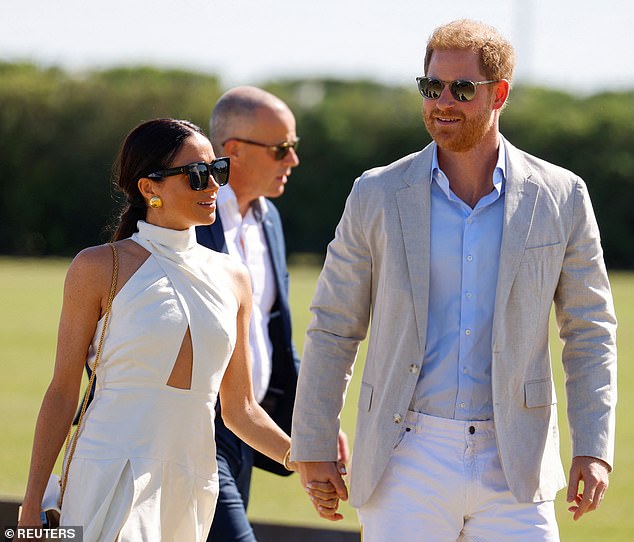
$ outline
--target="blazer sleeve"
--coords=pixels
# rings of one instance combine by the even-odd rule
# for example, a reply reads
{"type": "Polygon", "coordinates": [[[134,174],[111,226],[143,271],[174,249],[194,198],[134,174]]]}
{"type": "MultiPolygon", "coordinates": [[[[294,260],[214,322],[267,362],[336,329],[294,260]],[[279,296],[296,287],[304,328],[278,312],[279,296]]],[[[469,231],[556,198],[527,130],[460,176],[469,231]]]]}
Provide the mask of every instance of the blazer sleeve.
{"type": "Polygon", "coordinates": [[[331,461],[337,459],[337,436],[340,424],[339,418],[360,341],[365,338],[369,324],[372,274],[370,251],[364,235],[360,209],[360,183],[357,179],[346,202],[345,208],[333,240],[329,245],[325,262],[317,284],[316,292],[311,305],[312,319],[307,331],[299,377],[293,420],[292,439],[292,459],[302,461],[331,461]]]}
{"type": "Polygon", "coordinates": [[[555,307],[560,336],[564,344],[562,358],[566,379],[567,404],[573,456],[590,456],[600,458],[612,466],[614,453],[615,411],[617,397],[616,380],[616,320],[611,292],[603,257],[598,228],[585,183],[578,178],[573,191],[574,202],[571,228],[558,285],[555,294],[555,307]]]}

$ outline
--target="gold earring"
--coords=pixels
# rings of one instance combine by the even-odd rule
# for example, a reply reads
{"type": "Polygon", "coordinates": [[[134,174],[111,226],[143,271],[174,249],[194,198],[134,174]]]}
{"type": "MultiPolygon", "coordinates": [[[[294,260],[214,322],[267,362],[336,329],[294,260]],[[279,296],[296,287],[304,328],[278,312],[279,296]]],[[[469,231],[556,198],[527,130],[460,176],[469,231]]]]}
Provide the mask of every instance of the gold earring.
{"type": "Polygon", "coordinates": [[[149,207],[156,209],[162,207],[163,203],[160,197],[156,196],[153,196],[149,201],[149,207]]]}

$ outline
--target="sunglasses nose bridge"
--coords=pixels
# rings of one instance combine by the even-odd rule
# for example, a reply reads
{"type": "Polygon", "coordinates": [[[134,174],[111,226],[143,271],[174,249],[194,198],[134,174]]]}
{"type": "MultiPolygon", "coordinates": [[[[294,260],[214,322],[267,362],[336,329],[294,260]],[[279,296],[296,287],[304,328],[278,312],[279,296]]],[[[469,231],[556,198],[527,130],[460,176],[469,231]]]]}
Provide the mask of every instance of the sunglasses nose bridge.
{"type": "Polygon", "coordinates": [[[451,87],[451,83],[446,83],[442,82],[441,85],[440,93],[437,99],[435,100],[438,107],[448,107],[453,105],[457,101],[456,97],[452,91],[451,87]]]}

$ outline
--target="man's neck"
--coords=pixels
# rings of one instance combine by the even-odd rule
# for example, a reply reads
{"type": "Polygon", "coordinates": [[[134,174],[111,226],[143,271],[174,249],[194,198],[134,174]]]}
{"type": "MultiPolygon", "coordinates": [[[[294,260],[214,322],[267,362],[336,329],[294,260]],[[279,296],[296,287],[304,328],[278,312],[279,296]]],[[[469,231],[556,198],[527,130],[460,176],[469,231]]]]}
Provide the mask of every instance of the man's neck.
{"type": "Polygon", "coordinates": [[[493,141],[485,141],[468,151],[462,152],[454,152],[438,147],[438,164],[448,179],[451,190],[462,200],[473,209],[481,198],[493,190],[493,173],[498,159],[499,137],[493,141]]]}
{"type": "Polygon", "coordinates": [[[229,184],[231,187],[235,196],[239,212],[243,218],[247,213],[251,207],[252,203],[258,198],[240,189],[241,188],[230,183],[229,184]]]}
{"type": "Polygon", "coordinates": [[[243,219],[251,207],[252,201],[254,200],[250,200],[237,198],[238,206],[239,211],[243,219]]]}

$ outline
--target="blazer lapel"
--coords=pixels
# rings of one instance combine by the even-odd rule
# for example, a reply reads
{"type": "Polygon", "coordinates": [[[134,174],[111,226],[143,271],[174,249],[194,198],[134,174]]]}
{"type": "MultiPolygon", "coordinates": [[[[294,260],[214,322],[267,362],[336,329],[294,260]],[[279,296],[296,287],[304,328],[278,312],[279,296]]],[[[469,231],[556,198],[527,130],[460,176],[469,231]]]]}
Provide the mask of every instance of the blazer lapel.
{"type": "Polygon", "coordinates": [[[279,247],[283,245],[277,237],[277,232],[274,224],[268,213],[264,213],[258,200],[252,204],[252,210],[257,221],[262,224],[263,229],[269,252],[274,273],[278,293],[283,290],[283,279],[281,271],[284,267],[284,261],[280,262],[279,247]]]}
{"type": "Polygon", "coordinates": [[[432,151],[431,145],[424,149],[406,172],[403,179],[407,185],[396,192],[396,197],[403,240],[405,248],[406,264],[413,298],[420,350],[424,351],[427,326],[427,320],[429,293],[429,280],[430,268],[429,264],[430,246],[430,175],[432,151]]]}
{"type": "MultiPolygon", "coordinates": [[[[284,342],[273,344],[274,351],[279,348],[292,353],[292,331],[288,292],[287,271],[284,238],[279,216],[269,211],[264,213],[260,204],[257,200],[252,207],[257,221],[262,224],[275,279],[276,289],[276,302],[273,308],[279,310],[284,338],[284,342]]],[[[293,375],[289,374],[285,376],[285,383],[294,388],[295,384],[289,379],[296,378],[296,372],[293,375]]],[[[296,371],[295,362],[291,355],[292,365],[296,371]]],[[[273,356],[273,364],[277,360],[279,356],[273,356]]]]}
{"type": "Polygon", "coordinates": [[[520,261],[525,249],[526,243],[533,223],[537,198],[539,190],[538,185],[530,180],[530,172],[523,159],[516,149],[506,141],[509,168],[506,182],[503,227],[493,324],[493,339],[492,344],[495,352],[496,330],[502,329],[500,320],[505,317],[504,310],[510,290],[518,270],[520,261]]]}

